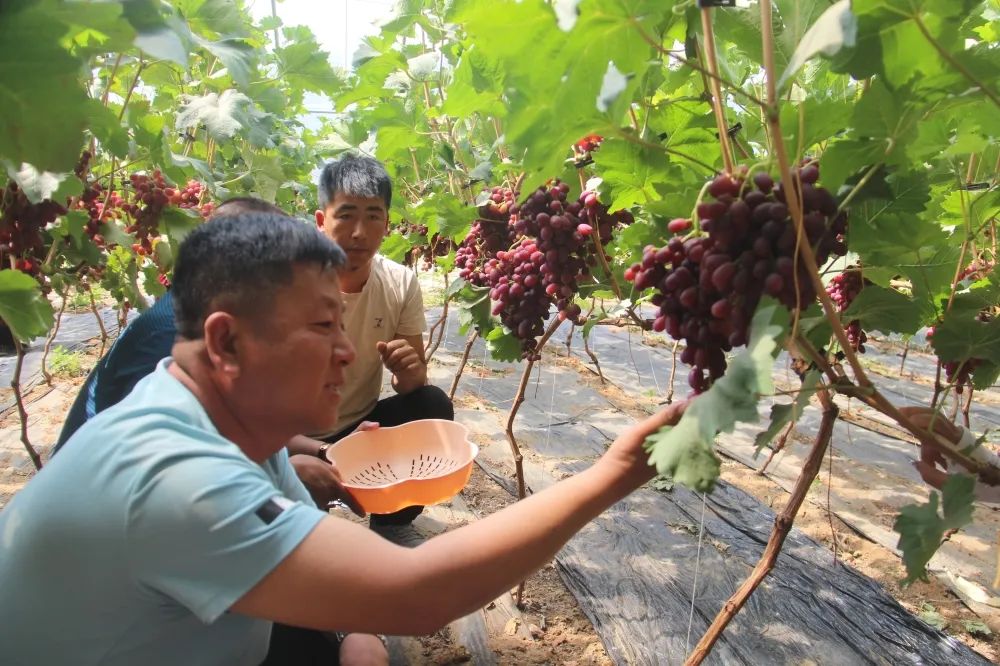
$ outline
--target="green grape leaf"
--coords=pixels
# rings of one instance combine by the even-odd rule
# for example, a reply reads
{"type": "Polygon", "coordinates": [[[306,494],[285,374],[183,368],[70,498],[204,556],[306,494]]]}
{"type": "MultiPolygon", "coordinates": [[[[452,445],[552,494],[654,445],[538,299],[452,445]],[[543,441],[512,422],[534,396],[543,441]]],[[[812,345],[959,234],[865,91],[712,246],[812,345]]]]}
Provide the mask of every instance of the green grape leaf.
{"type": "Polygon", "coordinates": [[[5,158],[20,169],[22,163],[31,164],[40,171],[67,172],[72,170],[80,154],[87,120],[87,96],[80,79],[84,64],[59,45],[67,27],[50,15],[44,3],[24,2],[0,2],[0,83],[0,101],[4,110],[0,115],[0,158],[5,158]]]}
{"type": "Polygon", "coordinates": [[[135,244],[135,238],[126,232],[123,226],[116,222],[104,222],[99,226],[100,233],[103,237],[106,245],[110,246],[117,245],[127,248],[131,251],[132,244],[135,244]]]}
{"type": "Polygon", "coordinates": [[[786,404],[776,404],[771,407],[770,420],[768,428],[757,435],[754,442],[755,446],[755,457],[789,424],[797,421],[808,404],[820,379],[820,372],[813,370],[808,372],[802,382],[800,390],[793,402],[786,404]]]}
{"type": "Polygon", "coordinates": [[[893,289],[874,285],[869,285],[863,288],[841,317],[843,323],[859,320],[863,329],[870,331],[879,331],[883,333],[899,333],[909,335],[916,333],[921,327],[923,322],[933,316],[933,311],[928,312],[921,304],[893,289]]]}
{"type": "Polygon", "coordinates": [[[47,172],[40,172],[31,165],[23,164],[19,171],[9,167],[7,171],[10,178],[16,182],[31,203],[37,203],[47,199],[64,204],[67,198],[71,196],[79,196],[83,189],[83,183],[73,174],[58,174],[47,172]]]}
{"type": "Polygon", "coordinates": [[[161,223],[164,232],[174,247],[178,246],[188,234],[196,228],[203,221],[200,215],[196,212],[189,209],[183,209],[178,207],[171,206],[164,208],[161,223]]]}
{"type": "Polygon", "coordinates": [[[713,442],[718,434],[732,431],[737,422],[756,422],[759,418],[757,407],[761,394],[773,392],[772,372],[773,362],[787,329],[788,313],[781,305],[771,299],[764,299],[759,306],[752,322],[750,344],[731,360],[725,375],[714,383],[710,389],[693,400],[676,426],[664,428],[647,438],[646,446],[651,452],[650,463],[655,465],[658,472],[685,486],[701,492],[710,492],[719,474],[719,462],[713,450],[713,442]]]}
{"type": "Polygon", "coordinates": [[[617,140],[606,140],[592,158],[599,169],[605,185],[609,187],[611,195],[609,206],[611,210],[627,209],[636,204],[642,204],[661,199],[656,185],[667,185],[670,174],[667,156],[663,151],[649,148],[625,141],[617,140]]]}
{"type": "Polygon", "coordinates": [[[931,342],[933,348],[942,361],[960,361],[976,358],[985,359],[995,364],[1000,364],[1000,320],[985,322],[978,321],[971,313],[965,312],[954,313],[948,312],[941,323],[936,326],[931,342]]]}
{"type": "Polygon", "coordinates": [[[851,11],[850,0],[839,0],[824,12],[803,36],[778,83],[778,88],[783,89],[788,80],[795,75],[808,60],[821,53],[829,57],[835,55],[843,48],[850,48],[855,45],[857,33],[857,20],[851,11]]]}
{"type": "Polygon", "coordinates": [[[906,586],[918,580],[927,580],[926,565],[939,547],[946,531],[963,527],[972,521],[975,478],[965,474],[950,474],[940,492],[931,492],[928,503],[903,506],[892,527],[900,536],[897,547],[902,551],[907,574],[903,582],[906,586]]]}
{"type": "Polygon", "coordinates": [[[253,74],[255,54],[254,50],[247,42],[237,39],[227,39],[216,41],[211,41],[195,36],[195,41],[217,58],[226,68],[229,75],[237,85],[244,89],[250,85],[251,74],[253,74]]]}
{"type": "Polygon", "coordinates": [[[982,362],[975,367],[972,375],[974,389],[982,391],[992,388],[1000,378],[1000,364],[986,362],[982,362]]]}
{"type": "Polygon", "coordinates": [[[411,243],[403,236],[399,234],[391,234],[384,238],[379,251],[382,255],[398,263],[403,263],[406,254],[411,248],[411,243]]]}
{"type": "Polygon", "coordinates": [[[122,158],[128,154],[129,146],[129,139],[128,132],[119,119],[117,114],[96,100],[88,100],[87,108],[89,128],[90,131],[103,147],[117,157],[122,158]]]}
{"type": "Polygon", "coordinates": [[[0,270],[0,317],[9,327],[14,337],[25,342],[48,333],[54,323],[54,313],[51,305],[42,293],[39,283],[33,278],[23,272],[11,269],[0,270]]]}
{"type": "Polygon", "coordinates": [[[521,341],[509,332],[502,326],[497,326],[485,336],[487,347],[492,358],[498,361],[511,363],[520,361],[522,356],[522,348],[521,341]]]}

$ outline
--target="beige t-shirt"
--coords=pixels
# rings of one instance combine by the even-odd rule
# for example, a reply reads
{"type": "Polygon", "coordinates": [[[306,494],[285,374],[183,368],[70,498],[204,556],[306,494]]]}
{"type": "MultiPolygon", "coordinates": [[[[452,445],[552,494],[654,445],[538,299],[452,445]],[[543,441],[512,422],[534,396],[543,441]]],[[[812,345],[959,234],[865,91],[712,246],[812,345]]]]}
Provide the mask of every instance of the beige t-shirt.
{"type": "Polygon", "coordinates": [[[373,257],[371,275],[360,293],[342,294],[345,306],[345,324],[347,335],[356,348],[356,360],[345,368],[345,380],[337,425],[330,434],[334,434],[367,414],[378,401],[383,383],[383,364],[376,347],[378,340],[387,342],[398,336],[408,336],[422,334],[427,328],[421,292],[417,276],[409,269],[380,255],[373,257]]]}

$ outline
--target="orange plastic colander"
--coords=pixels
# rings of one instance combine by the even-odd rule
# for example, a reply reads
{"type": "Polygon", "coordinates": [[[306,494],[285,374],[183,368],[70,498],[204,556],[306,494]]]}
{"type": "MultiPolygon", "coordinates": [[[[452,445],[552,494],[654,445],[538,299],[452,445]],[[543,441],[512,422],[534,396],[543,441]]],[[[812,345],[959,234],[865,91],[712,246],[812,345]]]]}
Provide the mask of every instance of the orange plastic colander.
{"type": "Polygon", "coordinates": [[[470,441],[468,429],[459,423],[440,419],[424,419],[397,426],[353,433],[328,449],[325,455],[338,467],[345,487],[368,513],[391,513],[412,505],[432,505],[448,500],[462,490],[470,478],[473,461],[478,453],[478,446],[470,441]]]}

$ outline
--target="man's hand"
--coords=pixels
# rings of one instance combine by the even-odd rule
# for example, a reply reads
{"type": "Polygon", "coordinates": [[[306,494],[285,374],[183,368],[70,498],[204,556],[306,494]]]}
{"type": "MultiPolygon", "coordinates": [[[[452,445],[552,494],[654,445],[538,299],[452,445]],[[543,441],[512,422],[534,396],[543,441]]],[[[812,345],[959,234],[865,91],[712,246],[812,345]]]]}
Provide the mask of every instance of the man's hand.
{"type": "Polygon", "coordinates": [[[657,413],[630,427],[617,438],[597,464],[616,467],[616,475],[620,475],[630,491],[654,477],[656,469],[648,463],[649,455],[643,447],[646,438],[662,427],[668,425],[676,425],[688,405],[688,401],[681,401],[666,407],[657,413]]]}
{"type": "Polygon", "coordinates": [[[291,456],[289,459],[297,475],[319,507],[325,509],[331,502],[339,500],[349,507],[358,517],[365,517],[365,512],[349,492],[343,487],[341,476],[335,465],[314,456],[300,454],[291,456]]]}
{"type": "Polygon", "coordinates": [[[393,375],[392,384],[396,391],[401,394],[405,394],[426,384],[426,366],[420,353],[406,340],[397,338],[386,342],[380,341],[376,343],[377,350],[381,357],[383,364],[393,375]]]}

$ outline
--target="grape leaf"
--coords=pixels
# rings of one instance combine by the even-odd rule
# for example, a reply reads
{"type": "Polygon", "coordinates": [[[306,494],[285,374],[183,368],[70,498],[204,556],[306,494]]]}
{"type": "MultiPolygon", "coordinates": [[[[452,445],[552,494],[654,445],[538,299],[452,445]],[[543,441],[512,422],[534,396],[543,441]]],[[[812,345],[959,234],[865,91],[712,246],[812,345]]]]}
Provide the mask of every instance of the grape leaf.
{"type": "Polygon", "coordinates": [[[977,390],[987,390],[994,386],[1000,376],[1000,364],[984,362],[976,366],[973,372],[973,387],[977,390]]]}
{"type": "Polygon", "coordinates": [[[776,404],[771,407],[770,422],[766,430],[758,434],[754,441],[755,447],[755,456],[777,436],[785,426],[798,420],[808,403],[820,378],[820,373],[815,370],[808,372],[802,382],[800,390],[793,402],[786,404],[776,404]]]}
{"type": "Polygon", "coordinates": [[[892,528],[901,535],[897,546],[902,552],[907,574],[903,582],[906,586],[917,580],[927,580],[925,567],[940,545],[946,531],[960,528],[970,523],[972,519],[975,478],[965,474],[951,474],[942,487],[941,493],[931,492],[929,501],[924,504],[903,506],[892,528]],[[939,514],[939,499],[942,507],[939,514]]]}
{"type": "Polygon", "coordinates": [[[843,48],[852,48],[856,42],[857,26],[856,18],[851,11],[850,0],[840,0],[827,9],[807,31],[796,49],[778,83],[778,88],[782,89],[789,79],[794,76],[807,61],[816,55],[821,53],[829,57],[835,55],[843,48]]]}
{"type": "Polygon", "coordinates": [[[19,167],[23,163],[32,164],[41,171],[70,172],[79,156],[86,124],[87,95],[79,79],[84,66],[59,44],[67,27],[53,18],[46,10],[43,3],[13,1],[0,3],[0,94],[3,111],[0,115],[0,155],[19,167]]]}
{"type": "Polygon", "coordinates": [[[484,336],[491,356],[495,360],[503,362],[516,362],[521,360],[522,350],[521,341],[514,336],[501,326],[497,326],[484,336]]]}
{"type": "Polygon", "coordinates": [[[863,288],[840,318],[845,323],[858,319],[865,330],[887,333],[915,334],[921,327],[923,321],[933,315],[933,311],[924,310],[920,304],[896,290],[875,285],[869,285],[863,288]]]}
{"type": "Polygon", "coordinates": [[[663,428],[646,439],[646,448],[651,451],[650,463],[655,465],[659,473],[668,476],[678,483],[701,492],[710,492],[719,474],[719,462],[713,450],[713,443],[718,433],[731,432],[737,422],[756,422],[759,418],[757,407],[760,395],[773,391],[772,372],[773,362],[787,328],[788,311],[771,299],[765,299],[758,307],[752,323],[750,342],[747,348],[733,358],[724,376],[715,382],[710,389],[693,400],[676,426],[663,428]]]}
{"type": "Polygon", "coordinates": [[[941,323],[937,325],[931,342],[936,354],[944,361],[960,361],[975,358],[986,359],[995,364],[1000,364],[1000,319],[989,322],[980,322],[969,312],[948,312],[941,323]]]}
{"type": "Polygon", "coordinates": [[[0,270],[0,317],[6,322],[15,338],[25,342],[48,333],[54,322],[54,313],[51,305],[42,293],[39,283],[33,278],[19,270],[0,270]]]}
{"type": "Polygon", "coordinates": [[[382,255],[398,263],[402,263],[404,259],[406,252],[411,249],[411,243],[403,236],[399,234],[390,234],[384,238],[379,251],[382,255]]]}

